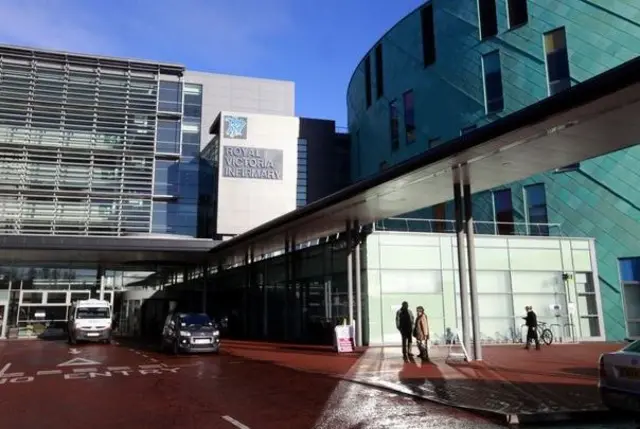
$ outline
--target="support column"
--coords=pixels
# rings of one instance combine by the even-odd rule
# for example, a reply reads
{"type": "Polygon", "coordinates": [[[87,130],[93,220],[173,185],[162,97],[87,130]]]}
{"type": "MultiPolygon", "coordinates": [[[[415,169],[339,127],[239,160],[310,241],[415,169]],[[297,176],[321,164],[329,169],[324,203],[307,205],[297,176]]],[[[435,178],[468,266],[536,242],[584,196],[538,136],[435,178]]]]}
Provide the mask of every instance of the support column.
{"type": "Polygon", "coordinates": [[[288,340],[289,336],[289,299],[290,277],[290,241],[287,236],[285,239],[284,268],[285,274],[284,301],[283,318],[283,327],[284,341],[288,340]]]}
{"type": "Polygon", "coordinates": [[[207,292],[209,280],[209,267],[210,266],[207,265],[203,266],[203,277],[202,282],[203,280],[202,298],[201,311],[202,313],[207,314],[207,292]]]}
{"type": "Polygon", "coordinates": [[[469,291],[467,283],[467,274],[465,250],[463,215],[462,183],[461,170],[456,166],[453,170],[453,181],[455,216],[458,264],[460,296],[462,327],[462,341],[466,350],[469,354],[471,342],[470,340],[471,326],[471,321],[469,311],[469,291]]]}
{"type": "Polygon", "coordinates": [[[250,271],[249,250],[246,250],[244,257],[244,281],[242,297],[242,316],[243,324],[242,333],[245,338],[248,336],[248,297],[250,285],[250,271]]]}
{"type": "Polygon", "coordinates": [[[348,322],[350,325],[353,324],[354,317],[353,310],[354,299],[353,294],[353,249],[352,228],[351,221],[346,221],[346,239],[347,273],[347,284],[348,306],[348,322]]]}
{"type": "Polygon", "coordinates": [[[475,248],[475,236],[472,205],[472,196],[468,166],[464,166],[463,173],[463,183],[464,197],[466,234],[467,238],[467,252],[469,264],[469,286],[471,302],[471,311],[473,331],[474,356],[475,360],[482,360],[482,352],[480,328],[478,296],[476,271],[475,248]]]}
{"type": "Polygon", "coordinates": [[[354,252],[355,264],[355,268],[356,316],[356,346],[361,347],[363,344],[363,328],[362,295],[361,266],[361,257],[360,234],[360,226],[358,221],[354,221],[354,226],[353,230],[355,235],[354,252]]]}
{"type": "Polygon", "coordinates": [[[104,269],[102,266],[98,266],[96,274],[96,281],[99,282],[99,289],[98,287],[99,298],[97,299],[103,300],[104,298],[104,286],[105,280],[104,273],[104,269]]]}

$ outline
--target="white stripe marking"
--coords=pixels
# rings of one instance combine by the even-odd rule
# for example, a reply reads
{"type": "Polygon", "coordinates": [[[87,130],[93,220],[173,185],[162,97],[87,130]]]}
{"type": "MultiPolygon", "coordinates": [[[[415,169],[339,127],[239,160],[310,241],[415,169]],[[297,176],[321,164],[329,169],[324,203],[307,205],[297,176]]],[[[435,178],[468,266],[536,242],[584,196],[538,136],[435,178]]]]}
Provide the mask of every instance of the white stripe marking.
{"type": "Polygon", "coordinates": [[[87,373],[96,372],[98,371],[97,368],[77,368],[72,370],[75,373],[87,373]]]}
{"type": "Polygon", "coordinates": [[[233,418],[227,415],[226,416],[222,416],[222,419],[228,422],[236,427],[240,429],[250,429],[249,427],[245,425],[233,418]]]}
{"type": "Polygon", "coordinates": [[[20,377],[24,376],[24,372],[20,372],[18,373],[5,373],[1,375],[0,374],[0,378],[7,378],[20,377]]]}
{"type": "Polygon", "coordinates": [[[139,365],[139,368],[144,369],[155,369],[162,368],[163,366],[159,364],[149,364],[145,365],[139,365]]]}
{"type": "Polygon", "coordinates": [[[126,371],[130,370],[130,367],[128,366],[116,366],[112,367],[107,367],[107,370],[110,371],[126,371]]]}
{"type": "Polygon", "coordinates": [[[64,372],[61,370],[39,370],[41,371],[37,371],[36,375],[54,375],[61,374],[64,372]]]}

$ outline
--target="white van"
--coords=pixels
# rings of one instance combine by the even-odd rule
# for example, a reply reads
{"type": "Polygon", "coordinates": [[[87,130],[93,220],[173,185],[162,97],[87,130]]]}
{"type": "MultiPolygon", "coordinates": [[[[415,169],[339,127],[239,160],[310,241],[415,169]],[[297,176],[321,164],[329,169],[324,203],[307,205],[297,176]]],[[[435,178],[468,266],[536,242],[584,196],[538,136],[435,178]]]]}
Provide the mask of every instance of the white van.
{"type": "Polygon", "coordinates": [[[70,344],[75,344],[79,341],[94,341],[110,343],[112,330],[112,312],[111,305],[108,301],[95,299],[75,301],[71,307],[68,323],[68,339],[70,344]]]}

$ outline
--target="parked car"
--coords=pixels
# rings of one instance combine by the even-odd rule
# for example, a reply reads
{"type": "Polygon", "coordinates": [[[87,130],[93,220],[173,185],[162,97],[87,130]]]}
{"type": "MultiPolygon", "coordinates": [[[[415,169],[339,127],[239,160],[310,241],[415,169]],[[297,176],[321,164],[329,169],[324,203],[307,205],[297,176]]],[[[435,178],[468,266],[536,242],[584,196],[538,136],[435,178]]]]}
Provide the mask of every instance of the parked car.
{"type": "Polygon", "coordinates": [[[220,342],[220,333],[218,327],[206,314],[198,313],[174,313],[167,316],[163,330],[161,348],[164,350],[170,350],[175,354],[182,352],[190,353],[207,352],[211,352],[215,353],[219,352],[220,342]]]}
{"type": "Polygon", "coordinates": [[[599,382],[598,386],[602,402],[609,408],[613,410],[630,412],[634,414],[640,414],[640,341],[633,341],[625,347],[618,351],[607,353],[600,356],[599,365],[599,382]]]}

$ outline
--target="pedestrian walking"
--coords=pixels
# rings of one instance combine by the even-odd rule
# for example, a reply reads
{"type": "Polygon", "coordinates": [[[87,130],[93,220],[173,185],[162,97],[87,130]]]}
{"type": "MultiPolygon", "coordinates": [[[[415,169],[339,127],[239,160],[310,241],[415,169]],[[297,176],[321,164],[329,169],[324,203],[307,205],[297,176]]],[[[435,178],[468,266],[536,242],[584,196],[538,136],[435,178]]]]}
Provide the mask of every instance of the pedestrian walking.
{"type": "Polygon", "coordinates": [[[429,332],[429,328],[428,319],[426,315],[422,306],[418,306],[416,309],[417,314],[413,334],[416,339],[417,344],[420,354],[420,358],[424,360],[429,360],[428,349],[428,342],[430,337],[429,332]]]}
{"type": "Polygon", "coordinates": [[[409,356],[414,356],[411,352],[412,340],[412,333],[414,325],[414,317],[406,301],[402,303],[401,307],[396,314],[396,327],[400,332],[402,340],[402,349],[403,357],[406,361],[409,356]]]}
{"type": "Polygon", "coordinates": [[[531,342],[535,342],[536,350],[541,350],[537,329],[538,328],[537,315],[533,310],[532,306],[525,306],[526,313],[526,317],[523,318],[527,327],[527,333],[525,349],[529,349],[531,342]]]}

